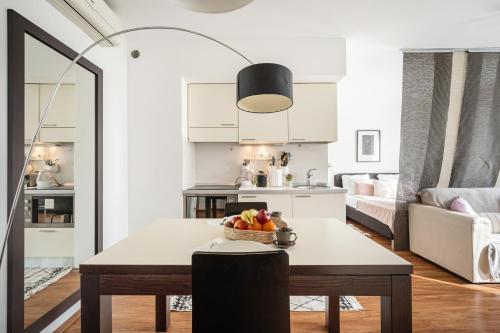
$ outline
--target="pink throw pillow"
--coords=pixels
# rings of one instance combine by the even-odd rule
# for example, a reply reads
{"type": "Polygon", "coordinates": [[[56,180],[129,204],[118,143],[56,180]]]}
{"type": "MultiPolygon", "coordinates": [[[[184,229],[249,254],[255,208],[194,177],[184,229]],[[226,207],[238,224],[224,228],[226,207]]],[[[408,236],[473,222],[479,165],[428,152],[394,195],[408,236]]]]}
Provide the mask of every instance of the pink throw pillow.
{"type": "Polygon", "coordinates": [[[355,184],[355,194],[358,195],[373,196],[374,194],[374,185],[373,180],[365,180],[363,181],[356,181],[355,184]]]}
{"type": "Polygon", "coordinates": [[[452,201],[450,206],[450,210],[461,213],[475,215],[476,213],[470,204],[464,199],[460,197],[457,197],[452,201]]]}

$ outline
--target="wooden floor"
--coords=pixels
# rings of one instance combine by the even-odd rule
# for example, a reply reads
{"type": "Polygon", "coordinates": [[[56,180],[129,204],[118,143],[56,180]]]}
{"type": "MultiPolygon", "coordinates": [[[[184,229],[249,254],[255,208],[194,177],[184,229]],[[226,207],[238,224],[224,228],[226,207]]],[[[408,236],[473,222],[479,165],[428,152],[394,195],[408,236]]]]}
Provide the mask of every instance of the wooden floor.
{"type": "MultiPolygon", "coordinates": [[[[414,332],[436,333],[445,332],[455,333],[464,332],[500,332],[500,285],[473,285],[435,265],[407,251],[397,253],[414,264],[413,289],[413,322],[414,332]]],[[[113,298],[113,332],[154,332],[154,297],[121,296],[113,298]]],[[[379,297],[357,297],[365,310],[358,312],[341,312],[341,331],[357,333],[380,332],[379,297]]],[[[293,312],[291,316],[292,320],[292,332],[298,333],[313,332],[327,332],[324,323],[324,312],[293,312]]],[[[169,329],[170,333],[191,332],[191,314],[174,312],[172,316],[172,324],[169,329]]],[[[71,333],[80,332],[80,318],[76,315],[73,320],[62,332],[71,333]]],[[[390,249],[390,241],[368,230],[372,235],[372,239],[390,249]]]]}
{"type": "Polygon", "coordinates": [[[80,288],[80,274],[77,272],[70,272],[59,280],[33,295],[24,302],[24,327],[26,328],[49,311],[51,309],[71,295],[80,288]]]}

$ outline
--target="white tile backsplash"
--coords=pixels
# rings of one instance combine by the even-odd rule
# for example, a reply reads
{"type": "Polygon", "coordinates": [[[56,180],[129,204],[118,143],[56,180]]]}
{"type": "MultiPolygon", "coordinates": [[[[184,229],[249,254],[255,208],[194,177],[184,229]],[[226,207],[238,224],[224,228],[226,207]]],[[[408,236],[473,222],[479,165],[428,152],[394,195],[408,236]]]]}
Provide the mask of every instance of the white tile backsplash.
{"type": "MultiPolygon", "coordinates": [[[[58,144],[46,146],[42,145],[38,145],[33,148],[32,155],[32,160],[30,163],[32,167],[32,172],[34,173],[43,168],[44,164],[41,159],[47,158],[48,159],[57,159],[57,163],[59,167],[58,172],[52,174],[55,179],[62,184],[65,183],[74,183],[74,143],[58,143],[58,144]]],[[[25,144],[25,155],[27,152],[29,147],[25,144]]]]}
{"type": "MultiPolygon", "coordinates": [[[[258,156],[263,152],[276,158],[276,164],[279,165],[281,153],[284,151],[290,152],[291,156],[289,164],[290,173],[294,174],[294,183],[306,183],[306,177],[305,176],[308,169],[317,168],[311,180],[312,183],[328,181],[328,144],[297,144],[275,145],[241,145],[234,143],[196,143],[195,164],[195,175],[194,179],[196,184],[233,184],[240,173],[240,167],[243,159],[258,156]]],[[[251,164],[253,169],[257,172],[261,170],[266,171],[269,161],[257,160],[252,160],[251,164]]]]}

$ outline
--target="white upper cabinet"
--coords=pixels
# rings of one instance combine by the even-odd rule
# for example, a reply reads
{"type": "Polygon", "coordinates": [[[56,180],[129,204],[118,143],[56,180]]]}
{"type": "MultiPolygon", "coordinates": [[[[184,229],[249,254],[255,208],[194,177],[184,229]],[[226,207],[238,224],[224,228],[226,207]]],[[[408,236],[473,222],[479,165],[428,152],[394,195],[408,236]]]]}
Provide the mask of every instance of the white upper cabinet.
{"type": "Polygon", "coordinates": [[[24,136],[25,142],[31,142],[32,138],[36,131],[39,121],[39,84],[25,84],[25,121],[25,125],[24,136]]]}
{"type": "Polygon", "coordinates": [[[238,142],[238,114],[236,104],[236,84],[188,84],[188,116],[189,138],[189,142],[238,142]]]}
{"type": "Polygon", "coordinates": [[[337,141],[337,110],[336,83],[299,83],[294,85],[294,104],[288,111],[289,142],[293,143],[308,142],[332,142],[337,141]]]}
{"type": "Polygon", "coordinates": [[[188,132],[190,142],[238,142],[242,144],[275,143],[328,142],[337,141],[337,95],[335,83],[296,83],[294,87],[294,104],[289,110],[275,113],[262,114],[237,111],[236,102],[236,84],[188,84],[188,132]]]}
{"type": "Polygon", "coordinates": [[[239,143],[244,144],[271,143],[284,143],[288,142],[288,136],[287,115],[288,111],[284,111],[273,113],[269,113],[263,114],[246,112],[239,110],[239,143]]]}
{"type": "MultiPolygon", "coordinates": [[[[70,128],[75,127],[76,109],[75,89],[75,85],[69,84],[62,84],[59,88],[52,105],[48,112],[46,119],[45,119],[43,127],[63,127],[70,128]]],[[[40,84],[40,117],[41,117],[55,87],[55,84],[40,84]]]]}

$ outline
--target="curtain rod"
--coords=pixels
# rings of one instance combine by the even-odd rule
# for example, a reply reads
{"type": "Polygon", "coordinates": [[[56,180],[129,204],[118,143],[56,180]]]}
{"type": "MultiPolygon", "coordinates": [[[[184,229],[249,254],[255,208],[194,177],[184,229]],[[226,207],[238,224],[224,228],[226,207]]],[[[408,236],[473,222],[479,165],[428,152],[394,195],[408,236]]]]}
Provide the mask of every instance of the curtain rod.
{"type": "Polygon", "coordinates": [[[428,53],[450,52],[500,52],[500,47],[486,47],[482,48],[403,48],[399,50],[404,53],[410,53],[414,52],[416,53],[418,52],[423,53],[430,52],[428,53]]]}

